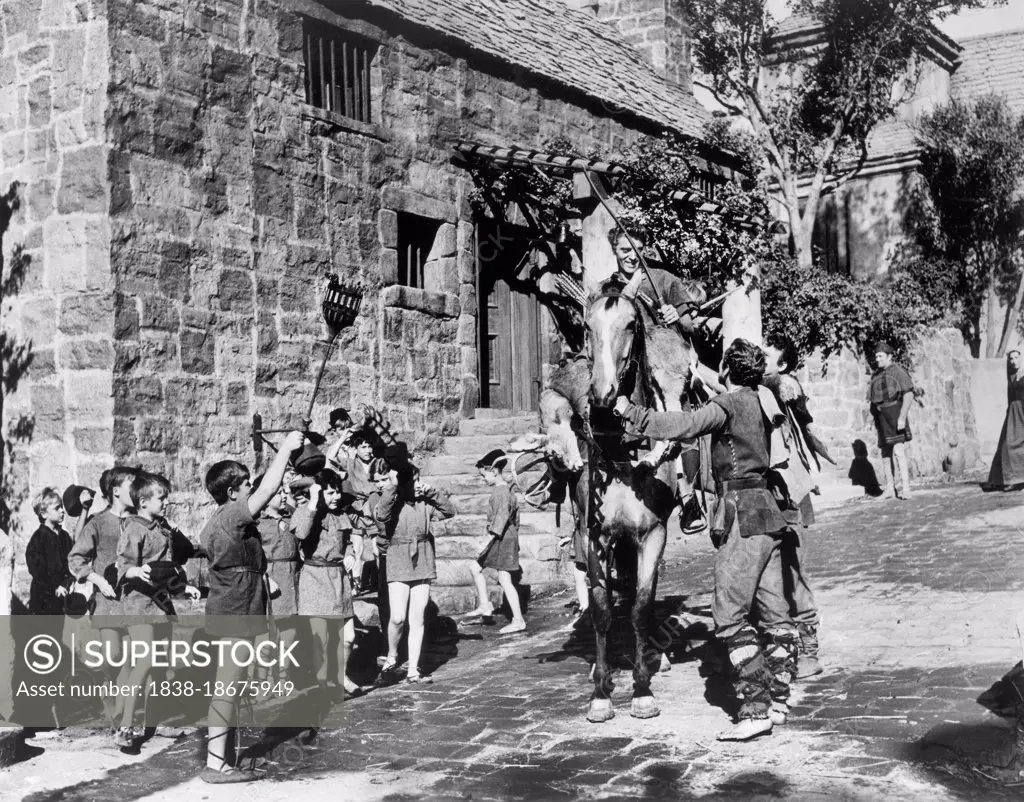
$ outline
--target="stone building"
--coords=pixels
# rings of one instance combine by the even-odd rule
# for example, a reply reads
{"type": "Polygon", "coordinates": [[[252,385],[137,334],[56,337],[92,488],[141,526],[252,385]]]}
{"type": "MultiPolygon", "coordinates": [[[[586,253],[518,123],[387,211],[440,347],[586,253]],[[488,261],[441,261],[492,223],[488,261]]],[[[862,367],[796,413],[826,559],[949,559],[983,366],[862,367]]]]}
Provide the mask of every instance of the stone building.
{"type": "Polygon", "coordinates": [[[514,412],[534,409],[544,363],[556,355],[551,324],[533,299],[509,288],[525,232],[476,220],[467,200],[473,184],[451,147],[456,140],[536,148],[555,135],[569,135],[578,149],[612,150],[640,135],[671,131],[699,138],[706,115],[690,93],[688,61],[663,57],[688,52],[683,25],[663,29],[642,58],[621,36],[649,24],[651,0],[623,0],[575,9],[560,0],[367,0],[359,3],[298,0],[7,0],[0,9],[0,187],[19,180],[24,203],[3,245],[23,244],[31,261],[28,279],[3,315],[8,327],[31,342],[32,364],[4,408],[4,426],[25,417],[35,428],[15,445],[12,473],[20,493],[74,482],[94,486],[101,470],[117,462],[139,463],[170,477],[178,522],[194,527],[209,513],[201,476],[212,462],[229,457],[253,463],[252,418],[257,412],[268,426],[294,423],[305,411],[326,334],[318,306],[327,274],[362,283],[366,292],[356,324],[344,332],[327,366],[313,427],[322,429],[329,408],[374,404],[421,454],[433,453],[483,406],[514,412]]]}
{"type": "MultiPolygon", "coordinates": [[[[917,118],[950,98],[951,87],[961,63],[961,46],[937,29],[932,29],[921,75],[914,92],[904,98],[894,119],[883,122],[873,129],[867,141],[867,153],[859,172],[834,193],[823,199],[814,237],[814,245],[826,269],[866,280],[885,273],[893,247],[906,236],[903,225],[905,193],[918,164],[913,124],[917,118]]],[[[773,38],[772,47],[781,52],[793,52],[811,48],[823,41],[823,32],[818,22],[811,18],[795,15],[781,21],[773,38]]]]}

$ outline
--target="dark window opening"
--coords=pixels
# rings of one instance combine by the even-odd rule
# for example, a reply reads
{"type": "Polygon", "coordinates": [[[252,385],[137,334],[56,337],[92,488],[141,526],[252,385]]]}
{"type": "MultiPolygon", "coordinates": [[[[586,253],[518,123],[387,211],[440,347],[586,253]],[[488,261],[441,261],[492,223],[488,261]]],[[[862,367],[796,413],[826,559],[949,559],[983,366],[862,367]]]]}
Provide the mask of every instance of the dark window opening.
{"type": "Polygon", "coordinates": [[[718,180],[706,174],[702,174],[699,179],[699,188],[702,194],[709,200],[713,201],[717,194],[717,186],[719,182],[718,180]]]}
{"type": "Polygon", "coordinates": [[[426,262],[434,243],[435,237],[440,227],[440,222],[432,219],[409,213],[398,213],[398,264],[399,284],[420,289],[424,289],[424,274],[426,262]]]}
{"type": "Polygon", "coordinates": [[[313,19],[306,18],[304,24],[304,56],[306,72],[306,102],[316,107],[332,111],[364,123],[371,123],[371,94],[370,65],[376,53],[377,43],[313,19]]]}

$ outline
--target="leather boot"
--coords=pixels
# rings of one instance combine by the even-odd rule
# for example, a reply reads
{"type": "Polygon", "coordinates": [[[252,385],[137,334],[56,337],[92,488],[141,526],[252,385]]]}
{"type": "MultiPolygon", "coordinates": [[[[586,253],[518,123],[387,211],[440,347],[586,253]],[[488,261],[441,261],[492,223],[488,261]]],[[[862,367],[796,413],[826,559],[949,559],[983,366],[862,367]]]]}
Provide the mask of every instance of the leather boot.
{"type": "Polygon", "coordinates": [[[820,674],[824,671],[818,659],[819,645],[817,627],[810,624],[798,624],[799,638],[796,679],[803,679],[820,674]]]}

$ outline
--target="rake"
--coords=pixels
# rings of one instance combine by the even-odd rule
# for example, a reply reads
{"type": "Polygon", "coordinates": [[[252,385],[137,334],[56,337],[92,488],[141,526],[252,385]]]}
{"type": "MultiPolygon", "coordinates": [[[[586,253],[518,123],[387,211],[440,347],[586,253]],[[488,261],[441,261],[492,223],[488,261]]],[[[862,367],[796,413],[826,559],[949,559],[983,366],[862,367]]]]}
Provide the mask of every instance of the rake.
{"type": "MultiPolygon", "coordinates": [[[[312,441],[324,442],[322,436],[310,431],[313,411],[327,364],[336,342],[342,331],[350,327],[358,315],[363,296],[362,284],[347,284],[331,273],[322,304],[322,316],[328,328],[329,338],[325,343],[326,347],[317,372],[306,413],[302,420],[302,431],[310,439],[299,456],[293,460],[296,469],[303,473],[314,473],[324,466],[327,460],[312,441]]],[[[258,413],[253,416],[252,438],[258,462],[262,456],[262,446],[264,442],[276,449],[263,435],[285,433],[292,430],[286,428],[262,429],[262,419],[258,413]]]]}

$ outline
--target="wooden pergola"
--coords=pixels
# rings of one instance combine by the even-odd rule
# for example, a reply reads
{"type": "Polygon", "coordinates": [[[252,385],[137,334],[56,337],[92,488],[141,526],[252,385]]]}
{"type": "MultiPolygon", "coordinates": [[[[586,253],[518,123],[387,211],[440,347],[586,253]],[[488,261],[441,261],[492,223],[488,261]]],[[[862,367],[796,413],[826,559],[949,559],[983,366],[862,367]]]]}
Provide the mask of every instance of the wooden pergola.
{"type": "MultiPolygon", "coordinates": [[[[628,172],[623,166],[611,161],[564,155],[529,149],[492,146],[470,141],[455,141],[452,147],[462,159],[481,159],[500,164],[516,164],[531,165],[553,174],[568,178],[580,173],[588,173],[615,178],[625,176],[628,172]]],[[[723,205],[710,199],[697,188],[674,191],[669,198],[673,203],[697,212],[724,217],[732,224],[747,230],[768,228],[774,231],[784,230],[783,224],[777,221],[767,221],[759,217],[742,216],[730,214],[723,205]]]]}

